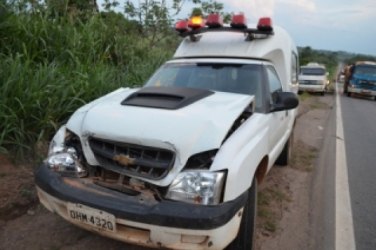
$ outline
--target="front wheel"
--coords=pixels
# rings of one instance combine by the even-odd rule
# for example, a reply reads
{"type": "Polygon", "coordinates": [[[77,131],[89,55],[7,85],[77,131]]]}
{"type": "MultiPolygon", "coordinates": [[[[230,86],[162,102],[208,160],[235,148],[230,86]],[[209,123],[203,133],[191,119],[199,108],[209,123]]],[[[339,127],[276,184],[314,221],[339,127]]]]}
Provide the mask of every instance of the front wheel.
{"type": "Polygon", "coordinates": [[[257,181],[255,177],[251,187],[248,191],[248,197],[247,202],[243,210],[243,213],[239,230],[237,235],[233,242],[231,242],[229,246],[226,247],[226,250],[254,250],[255,238],[256,212],[257,210],[257,181]]]}
{"type": "Polygon", "coordinates": [[[291,134],[282,151],[278,157],[275,163],[276,165],[281,166],[287,166],[289,163],[291,159],[292,150],[293,140],[293,132],[292,130],[291,134]]]}

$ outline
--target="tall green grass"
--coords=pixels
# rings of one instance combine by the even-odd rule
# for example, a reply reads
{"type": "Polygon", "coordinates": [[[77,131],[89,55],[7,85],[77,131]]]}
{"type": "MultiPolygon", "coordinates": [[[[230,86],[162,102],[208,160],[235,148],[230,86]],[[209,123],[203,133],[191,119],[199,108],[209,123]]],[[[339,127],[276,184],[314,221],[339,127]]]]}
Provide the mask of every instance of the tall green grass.
{"type": "MultiPolygon", "coordinates": [[[[32,153],[37,143],[50,139],[58,127],[65,122],[76,109],[84,104],[120,87],[141,85],[153,72],[160,65],[171,56],[174,49],[166,49],[172,45],[163,40],[158,46],[150,46],[148,38],[136,33],[129,33],[126,29],[121,31],[121,25],[117,24],[108,19],[104,19],[99,15],[93,17],[85,22],[77,22],[73,23],[66,19],[51,19],[42,15],[26,14],[13,14],[4,19],[0,19],[0,153],[10,152],[21,160],[32,153]]],[[[122,19],[122,26],[129,25],[122,19]]]]}

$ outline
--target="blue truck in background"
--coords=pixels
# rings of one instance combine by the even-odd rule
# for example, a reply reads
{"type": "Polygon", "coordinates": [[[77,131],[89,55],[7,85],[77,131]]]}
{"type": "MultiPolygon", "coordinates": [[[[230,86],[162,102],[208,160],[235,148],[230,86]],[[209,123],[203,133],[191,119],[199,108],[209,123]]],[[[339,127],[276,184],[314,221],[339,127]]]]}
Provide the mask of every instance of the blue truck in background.
{"type": "Polygon", "coordinates": [[[352,97],[353,93],[372,97],[376,100],[376,62],[368,61],[360,61],[349,67],[348,72],[346,76],[344,87],[344,93],[352,97]]]}

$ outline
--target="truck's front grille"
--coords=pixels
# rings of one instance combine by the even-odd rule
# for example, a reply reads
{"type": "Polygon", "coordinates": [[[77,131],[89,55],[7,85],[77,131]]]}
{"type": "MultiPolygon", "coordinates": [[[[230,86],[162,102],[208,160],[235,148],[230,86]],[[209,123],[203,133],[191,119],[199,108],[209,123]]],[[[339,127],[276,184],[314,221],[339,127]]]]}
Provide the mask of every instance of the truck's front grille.
{"type": "Polygon", "coordinates": [[[90,138],[89,141],[90,147],[101,167],[114,172],[124,175],[130,174],[134,176],[138,176],[150,179],[160,179],[167,175],[167,174],[174,164],[175,156],[174,152],[164,149],[155,148],[119,142],[115,142],[96,138],[90,138]]]}
{"type": "Polygon", "coordinates": [[[368,81],[363,81],[362,83],[361,81],[360,87],[365,89],[376,90],[376,82],[368,81]]]}

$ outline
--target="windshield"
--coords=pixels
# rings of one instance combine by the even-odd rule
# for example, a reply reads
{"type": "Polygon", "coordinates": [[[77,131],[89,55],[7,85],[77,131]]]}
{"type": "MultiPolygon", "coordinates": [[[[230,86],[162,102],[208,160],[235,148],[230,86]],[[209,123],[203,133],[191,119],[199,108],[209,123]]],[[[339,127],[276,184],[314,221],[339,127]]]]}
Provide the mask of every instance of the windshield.
{"type": "Polygon", "coordinates": [[[354,74],[361,74],[373,76],[376,76],[376,65],[358,65],[355,67],[354,74]]]}
{"type": "Polygon", "coordinates": [[[325,75],[326,73],[325,69],[321,68],[303,68],[302,66],[301,70],[301,74],[304,75],[325,75]]]}
{"type": "Polygon", "coordinates": [[[251,95],[255,95],[256,105],[256,111],[262,106],[261,82],[262,72],[262,65],[244,64],[205,63],[169,63],[166,64],[156,72],[146,84],[145,86],[171,86],[207,89],[217,91],[244,94],[251,95]]]}

